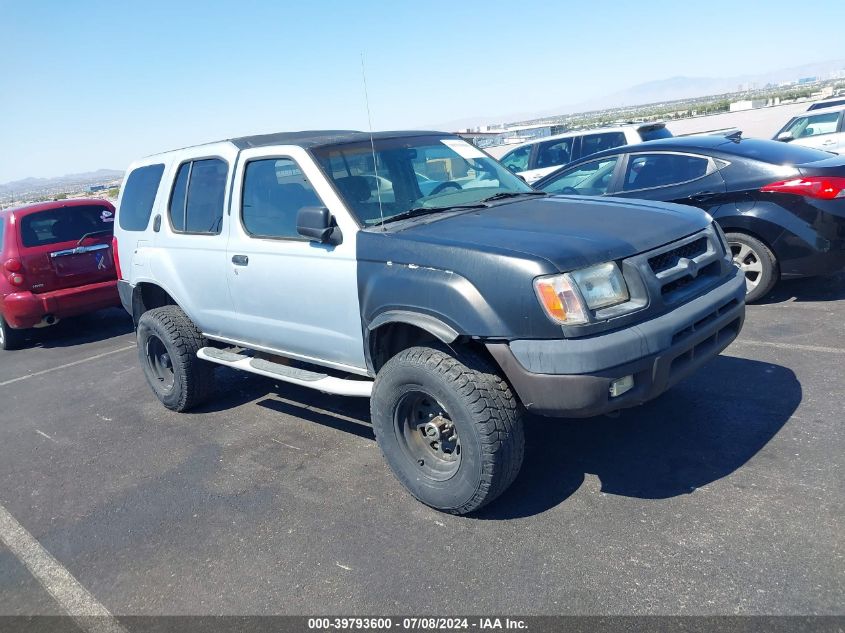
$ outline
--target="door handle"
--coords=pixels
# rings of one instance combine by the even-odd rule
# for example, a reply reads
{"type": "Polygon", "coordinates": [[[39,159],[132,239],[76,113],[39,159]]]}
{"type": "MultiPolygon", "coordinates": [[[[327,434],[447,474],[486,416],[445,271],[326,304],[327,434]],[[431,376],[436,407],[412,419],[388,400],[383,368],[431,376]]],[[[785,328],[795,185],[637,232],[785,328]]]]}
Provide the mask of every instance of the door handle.
{"type": "Polygon", "coordinates": [[[238,266],[247,266],[249,261],[248,256],[244,255],[233,255],[232,258],[232,263],[238,266]]]}
{"type": "Polygon", "coordinates": [[[719,195],[719,193],[714,191],[701,191],[689,196],[689,199],[696,202],[703,202],[707,200],[711,199],[719,195]]]}

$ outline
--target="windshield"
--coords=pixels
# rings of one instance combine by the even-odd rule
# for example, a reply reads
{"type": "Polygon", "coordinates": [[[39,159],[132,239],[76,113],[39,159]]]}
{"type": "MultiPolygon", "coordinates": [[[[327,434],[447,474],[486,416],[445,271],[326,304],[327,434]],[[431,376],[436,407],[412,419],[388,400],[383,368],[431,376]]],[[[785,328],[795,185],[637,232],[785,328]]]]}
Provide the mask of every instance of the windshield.
{"type": "Polygon", "coordinates": [[[462,139],[445,136],[420,136],[374,140],[374,151],[370,141],[314,148],[312,152],[325,173],[333,182],[349,208],[363,225],[371,226],[412,211],[431,212],[482,204],[485,199],[503,194],[533,193],[531,188],[493,159],[462,139]]]}

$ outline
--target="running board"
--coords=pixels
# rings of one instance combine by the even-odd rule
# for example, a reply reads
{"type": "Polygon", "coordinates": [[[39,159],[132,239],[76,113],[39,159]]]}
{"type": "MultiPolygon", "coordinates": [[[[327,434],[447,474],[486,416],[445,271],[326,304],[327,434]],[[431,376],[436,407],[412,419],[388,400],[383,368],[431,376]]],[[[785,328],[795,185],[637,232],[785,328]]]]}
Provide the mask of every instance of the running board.
{"type": "Polygon", "coordinates": [[[373,380],[343,379],[316,372],[290,366],[211,347],[204,347],[197,351],[197,357],[204,360],[236,369],[272,378],[335,395],[362,397],[370,397],[373,385],[373,380]]]}

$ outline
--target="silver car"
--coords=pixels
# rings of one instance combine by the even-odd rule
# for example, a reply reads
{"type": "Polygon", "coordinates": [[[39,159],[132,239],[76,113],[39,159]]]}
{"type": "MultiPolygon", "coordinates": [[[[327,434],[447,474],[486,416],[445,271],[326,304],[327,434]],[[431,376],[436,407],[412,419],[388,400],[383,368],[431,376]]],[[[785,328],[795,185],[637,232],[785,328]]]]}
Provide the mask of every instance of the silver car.
{"type": "Polygon", "coordinates": [[[808,111],[792,118],[787,123],[775,136],[775,140],[787,142],[837,153],[845,153],[845,105],[836,106],[808,111]]]}

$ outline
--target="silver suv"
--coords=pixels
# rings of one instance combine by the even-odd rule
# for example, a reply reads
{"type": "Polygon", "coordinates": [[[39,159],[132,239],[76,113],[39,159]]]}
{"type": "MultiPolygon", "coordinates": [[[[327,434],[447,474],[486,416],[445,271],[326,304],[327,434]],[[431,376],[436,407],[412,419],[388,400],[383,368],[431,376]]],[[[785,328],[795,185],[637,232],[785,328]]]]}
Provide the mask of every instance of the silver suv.
{"type": "Polygon", "coordinates": [[[813,109],[791,118],[775,136],[774,140],[792,143],[840,154],[845,153],[845,104],[818,109],[813,109]]]}
{"type": "Polygon", "coordinates": [[[625,145],[636,144],[646,141],[672,137],[671,133],[661,121],[655,123],[633,124],[568,132],[538,139],[516,146],[499,159],[507,168],[521,177],[530,184],[564,165],[595,153],[625,145]]]}
{"type": "Polygon", "coordinates": [[[637,405],[658,395],[716,355],[737,336],[744,319],[744,281],[717,226],[699,209],[653,202],[554,197],[533,190],[497,162],[460,138],[438,132],[365,133],[333,131],[276,134],[241,138],[151,156],[131,165],[122,187],[114,230],[120,301],[136,322],[139,360],[152,391],[166,407],[181,412],[200,405],[213,394],[214,367],[222,365],[340,396],[370,397],[374,434],[392,471],[411,493],[430,506],[460,515],[478,509],[501,494],[516,477],[523,459],[523,412],[560,417],[585,417],[637,405]]]}

